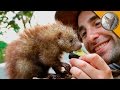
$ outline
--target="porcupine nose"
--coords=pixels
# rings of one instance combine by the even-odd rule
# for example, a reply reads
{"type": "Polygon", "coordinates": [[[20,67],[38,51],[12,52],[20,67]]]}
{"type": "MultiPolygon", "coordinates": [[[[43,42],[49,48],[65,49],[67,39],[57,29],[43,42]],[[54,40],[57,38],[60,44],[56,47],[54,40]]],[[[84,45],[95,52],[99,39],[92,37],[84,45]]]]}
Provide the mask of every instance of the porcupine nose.
{"type": "Polygon", "coordinates": [[[75,51],[80,49],[82,46],[81,42],[76,42],[75,46],[76,44],[75,48],[75,51]]]}

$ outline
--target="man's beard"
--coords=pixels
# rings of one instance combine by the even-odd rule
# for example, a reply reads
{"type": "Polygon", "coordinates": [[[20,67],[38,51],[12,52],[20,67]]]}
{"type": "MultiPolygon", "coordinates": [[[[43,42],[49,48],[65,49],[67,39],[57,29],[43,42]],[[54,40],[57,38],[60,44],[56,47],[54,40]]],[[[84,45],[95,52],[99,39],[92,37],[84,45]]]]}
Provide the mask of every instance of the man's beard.
{"type": "Polygon", "coordinates": [[[115,46],[114,46],[111,54],[112,54],[110,57],[110,63],[115,63],[120,65],[120,38],[115,46]]]}
{"type": "Polygon", "coordinates": [[[114,47],[112,51],[113,51],[111,56],[110,57],[110,62],[109,67],[111,68],[113,77],[115,78],[119,78],[120,72],[120,38],[115,46],[114,44],[114,47]]]}

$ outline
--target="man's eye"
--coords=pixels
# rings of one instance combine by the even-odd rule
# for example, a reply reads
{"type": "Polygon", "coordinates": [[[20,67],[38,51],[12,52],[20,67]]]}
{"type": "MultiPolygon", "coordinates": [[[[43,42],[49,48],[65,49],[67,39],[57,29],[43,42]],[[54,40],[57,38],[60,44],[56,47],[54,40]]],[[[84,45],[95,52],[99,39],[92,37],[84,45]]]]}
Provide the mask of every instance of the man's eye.
{"type": "Polygon", "coordinates": [[[101,28],[101,24],[100,20],[97,20],[95,24],[95,27],[99,28],[100,26],[101,28]]]}

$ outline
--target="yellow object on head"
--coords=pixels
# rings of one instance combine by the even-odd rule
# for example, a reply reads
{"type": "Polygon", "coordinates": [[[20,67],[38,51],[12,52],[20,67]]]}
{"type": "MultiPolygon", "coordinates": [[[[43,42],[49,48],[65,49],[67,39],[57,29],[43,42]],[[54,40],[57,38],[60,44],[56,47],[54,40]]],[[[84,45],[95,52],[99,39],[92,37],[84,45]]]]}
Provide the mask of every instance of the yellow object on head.
{"type": "MultiPolygon", "coordinates": [[[[94,11],[101,19],[103,16],[104,15],[108,12],[112,12],[117,15],[117,16],[120,21],[120,11],[94,11]]],[[[118,21],[119,22],[118,25],[113,31],[120,39],[120,22],[118,21]]]]}

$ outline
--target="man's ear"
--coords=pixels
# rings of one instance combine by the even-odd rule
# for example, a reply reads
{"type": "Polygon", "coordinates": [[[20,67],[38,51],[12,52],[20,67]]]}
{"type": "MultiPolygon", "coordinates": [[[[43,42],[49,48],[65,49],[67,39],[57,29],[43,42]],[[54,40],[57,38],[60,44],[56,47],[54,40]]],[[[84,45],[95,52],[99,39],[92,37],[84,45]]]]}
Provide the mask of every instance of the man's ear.
{"type": "Polygon", "coordinates": [[[57,34],[57,38],[60,39],[62,36],[62,32],[60,32],[57,34]]]}

